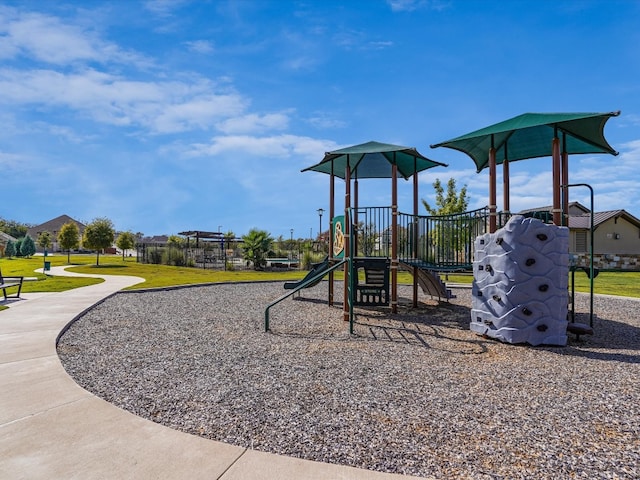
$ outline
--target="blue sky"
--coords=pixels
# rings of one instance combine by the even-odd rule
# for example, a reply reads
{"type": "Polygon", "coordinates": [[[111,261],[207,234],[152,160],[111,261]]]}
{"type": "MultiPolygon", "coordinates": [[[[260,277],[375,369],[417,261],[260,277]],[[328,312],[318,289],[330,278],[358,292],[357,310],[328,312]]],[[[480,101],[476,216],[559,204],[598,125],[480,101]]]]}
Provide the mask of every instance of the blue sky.
{"type": "MultiPolygon", "coordinates": [[[[454,178],[468,187],[471,208],[488,204],[487,171],[477,174],[471,158],[450,149],[429,146],[526,112],[605,112],[621,110],[621,116],[609,120],[604,134],[620,155],[573,156],[570,160],[570,182],[593,185],[596,211],[622,208],[640,217],[640,1],[528,1],[386,0],[318,1],[261,0],[40,1],[19,0],[0,3],[0,218],[38,224],[64,213],[86,223],[97,217],[110,217],[118,230],[130,230],[148,235],[173,234],[186,230],[231,230],[240,236],[254,226],[288,238],[293,227],[295,239],[318,235],[318,208],[329,209],[329,177],[299,170],[319,162],[327,151],[372,140],[414,147],[432,159],[449,164],[420,174],[420,196],[433,203],[433,180],[454,178]]],[[[511,163],[511,207],[513,211],[552,204],[550,157],[511,163]]],[[[390,181],[360,181],[360,206],[390,205],[390,181]]],[[[400,211],[411,212],[411,182],[400,182],[400,211]]],[[[588,189],[573,189],[570,198],[589,206],[588,189]]],[[[343,204],[343,181],[336,188],[338,205],[343,204]]]]}

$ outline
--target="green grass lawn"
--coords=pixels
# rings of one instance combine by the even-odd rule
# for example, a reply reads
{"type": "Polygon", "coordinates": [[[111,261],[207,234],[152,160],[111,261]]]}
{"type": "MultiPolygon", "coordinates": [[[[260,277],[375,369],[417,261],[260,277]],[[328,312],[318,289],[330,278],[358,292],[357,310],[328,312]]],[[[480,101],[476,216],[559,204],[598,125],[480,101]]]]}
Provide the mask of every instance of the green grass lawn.
{"type": "MultiPolygon", "coordinates": [[[[207,283],[265,281],[282,281],[302,279],[307,272],[295,270],[278,272],[237,271],[205,270],[201,269],[136,263],[136,258],[107,255],[100,255],[100,265],[96,267],[96,255],[72,255],[70,270],[78,273],[138,276],[147,280],[128,288],[133,289],[207,283]]],[[[0,268],[5,276],[20,275],[37,279],[32,281],[24,281],[23,292],[52,292],[61,291],[101,282],[101,279],[61,277],[44,275],[42,271],[44,258],[39,256],[27,259],[23,258],[0,259],[0,268]]],[[[601,272],[594,281],[594,293],[640,297],[640,272],[601,272]]],[[[576,292],[589,292],[589,280],[583,272],[575,272],[576,292]]],[[[451,274],[446,281],[453,283],[472,283],[472,275],[455,275],[451,274]]],[[[46,258],[54,266],[68,265],[66,255],[51,255],[46,258]]],[[[413,279],[408,272],[398,272],[398,283],[411,284],[413,279]]],[[[336,279],[342,279],[342,273],[336,271],[336,279]]]]}

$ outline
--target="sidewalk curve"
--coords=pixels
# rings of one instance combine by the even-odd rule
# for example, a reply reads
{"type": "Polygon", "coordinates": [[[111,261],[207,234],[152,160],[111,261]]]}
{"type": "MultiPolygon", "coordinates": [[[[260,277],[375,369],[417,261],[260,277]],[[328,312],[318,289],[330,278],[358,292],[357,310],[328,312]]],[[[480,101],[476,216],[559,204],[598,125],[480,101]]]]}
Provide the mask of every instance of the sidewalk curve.
{"type": "MultiPolygon", "coordinates": [[[[399,475],[394,475],[264,453],[205,439],[168,428],[136,416],[102,400],[79,386],[65,372],[56,353],[56,339],[66,325],[85,310],[113,293],[143,280],[137,277],[106,275],[87,275],[103,278],[105,282],[68,291],[43,295],[24,295],[28,300],[17,302],[0,313],[0,438],[0,479],[200,479],[243,480],[290,479],[371,479],[376,480],[410,478],[399,475]]],[[[52,267],[52,275],[81,275],[64,271],[65,267],[52,267]]]]}

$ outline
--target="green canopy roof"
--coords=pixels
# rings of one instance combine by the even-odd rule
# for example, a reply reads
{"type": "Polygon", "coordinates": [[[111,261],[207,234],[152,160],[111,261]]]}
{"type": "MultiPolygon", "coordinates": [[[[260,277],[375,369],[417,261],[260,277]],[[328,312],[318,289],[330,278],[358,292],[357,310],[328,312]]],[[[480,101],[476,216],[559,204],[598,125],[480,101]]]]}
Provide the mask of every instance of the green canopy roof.
{"type": "Polygon", "coordinates": [[[448,166],[445,164],[431,160],[421,154],[413,148],[370,141],[366,143],[349,147],[326,153],[323,159],[320,163],[304,169],[302,171],[313,171],[331,174],[333,169],[334,176],[345,178],[346,167],[348,161],[351,176],[355,178],[391,178],[391,164],[397,165],[399,175],[406,179],[410,178],[415,173],[437,166],[448,166]]]}
{"type": "Polygon", "coordinates": [[[619,154],[608,143],[604,137],[604,126],[609,118],[620,114],[620,111],[607,113],[526,113],[518,116],[450,140],[433,145],[431,147],[446,147],[458,150],[470,156],[474,161],[479,172],[488,166],[490,149],[492,144],[496,150],[496,163],[501,165],[506,157],[510,161],[552,156],[552,140],[557,133],[558,138],[565,138],[564,151],[570,154],[607,153],[615,155],[619,154]]]}

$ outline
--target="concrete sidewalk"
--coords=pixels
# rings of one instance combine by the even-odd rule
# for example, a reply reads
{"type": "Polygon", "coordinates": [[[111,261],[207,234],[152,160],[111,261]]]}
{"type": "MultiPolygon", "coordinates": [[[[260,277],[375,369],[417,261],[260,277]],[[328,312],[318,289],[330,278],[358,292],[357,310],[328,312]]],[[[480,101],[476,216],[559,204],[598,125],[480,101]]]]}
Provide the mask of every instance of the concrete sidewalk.
{"type": "MultiPolygon", "coordinates": [[[[0,312],[0,442],[0,479],[196,479],[250,480],[269,479],[406,479],[410,477],[387,474],[269,454],[208,440],[171,429],[140,418],[108,403],[81,388],[65,372],[56,354],[56,341],[60,332],[71,320],[96,303],[121,289],[140,282],[141,278],[104,275],[105,282],[64,292],[45,294],[24,294],[25,300],[8,303],[10,308],[0,312]]],[[[53,267],[52,275],[76,275],[64,271],[64,267],[53,267]]]]}

